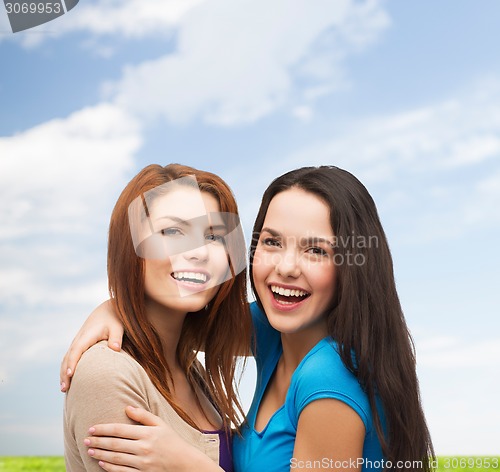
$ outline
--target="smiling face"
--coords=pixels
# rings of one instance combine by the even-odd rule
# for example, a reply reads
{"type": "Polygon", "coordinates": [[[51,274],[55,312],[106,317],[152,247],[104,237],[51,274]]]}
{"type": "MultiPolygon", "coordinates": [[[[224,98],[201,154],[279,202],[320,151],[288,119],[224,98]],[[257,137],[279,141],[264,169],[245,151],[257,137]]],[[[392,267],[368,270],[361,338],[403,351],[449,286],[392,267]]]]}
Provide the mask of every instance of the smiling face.
{"type": "Polygon", "coordinates": [[[334,297],[336,284],[336,272],[334,262],[334,236],[330,223],[329,209],[323,201],[313,194],[298,188],[291,188],[276,195],[270,202],[255,251],[252,270],[254,285],[270,323],[274,328],[283,333],[295,333],[310,329],[324,329],[326,335],[325,313],[332,303],[334,297]]]}
{"type": "Polygon", "coordinates": [[[155,305],[183,313],[198,311],[210,302],[216,294],[220,285],[226,278],[228,267],[228,259],[224,245],[223,237],[226,231],[223,220],[218,217],[220,209],[217,200],[210,194],[191,187],[179,186],[176,189],[158,197],[149,206],[149,215],[148,222],[154,236],[145,242],[148,247],[144,251],[149,257],[145,258],[145,289],[147,305],[155,305]]]}

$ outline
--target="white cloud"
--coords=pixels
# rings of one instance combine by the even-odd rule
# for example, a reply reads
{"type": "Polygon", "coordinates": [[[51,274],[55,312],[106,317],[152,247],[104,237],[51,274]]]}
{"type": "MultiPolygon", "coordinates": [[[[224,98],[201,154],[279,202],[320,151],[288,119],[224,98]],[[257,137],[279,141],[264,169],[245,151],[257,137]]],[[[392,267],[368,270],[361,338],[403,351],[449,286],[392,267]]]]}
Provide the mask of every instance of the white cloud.
{"type": "Polygon", "coordinates": [[[314,113],[313,109],[311,107],[307,106],[296,106],[292,111],[292,115],[300,121],[301,121],[305,123],[310,122],[313,117],[314,113]]]}
{"type": "Polygon", "coordinates": [[[97,208],[100,200],[114,193],[123,180],[124,174],[130,171],[133,165],[132,156],[142,143],[137,123],[121,109],[111,104],[101,104],[74,113],[65,119],[55,119],[13,136],[0,138],[0,218],[3,223],[0,229],[0,239],[24,236],[42,230],[46,232],[75,231],[80,224],[79,218],[85,218],[85,224],[90,221],[92,209],[97,208]]]}
{"type": "Polygon", "coordinates": [[[498,433],[495,426],[500,420],[498,409],[487,407],[497,402],[497,393],[500,387],[500,383],[487,377],[487,373],[483,371],[478,372],[472,369],[466,369],[460,376],[435,378],[429,383],[420,381],[422,386],[432,399],[424,403],[428,424],[437,455],[485,456],[498,455],[498,433]],[[468,395],[460,391],[468,389],[468,395]],[[474,391],[474,396],[469,392],[474,391]]]}
{"type": "Polygon", "coordinates": [[[21,367],[37,362],[47,362],[60,354],[84,315],[99,302],[106,298],[107,286],[105,271],[106,230],[112,206],[134,167],[134,154],[141,145],[141,131],[136,121],[116,106],[104,103],[76,112],[64,119],[52,120],[10,137],[0,139],[0,261],[0,361],[3,376],[9,378],[20,373],[21,367]]]}
{"type": "MultiPolygon", "coordinates": [[[[293,115],[297,116],[297,109],[311,109],[317,98],[347,85],[342,63],[347,56],[359,52],[375,41],[389,25],[389,19],[379,0],[341,0],[334,2],[327,0],[278,0],[271,2],[263,0],[129,0],[101,0],[93,2],[81,2],[63,17],[26,33],[13,34],[11,39],[22,41],[25,46],[36,46],[48,38],[80,32],[87,33],[81,44],[101,57],[113,56],[115,45],[102,40],[123,37],[134,39],[176,36],[174,53],[124,69],[124,76],[114,84],[105,84],[106,98],[116,102],[126,109],[151,120],[161,116],[172,122],[179,123],[199,118],[208,123],[224,126],[254,122],[289,103],[293,115]]],[[[303,111],[298,117],[303,120],[303,111]]]]}
{"type": "Polygon", "coordinates": [[[424,407],[437,455],[485,455],[498,454],[495,426],[500,419],[498,409],[484,407],[496,403],[497,392],[500,388],[500,339],[493,337],[477,341],[472,341],[466,337],[443,335],[419,339],[417,343],[417,363],[424,407]]]}
{"type": "Polygon", "coordinates": [[[6,9],[2,8],[1,10],[0,8],[0,41],[6,36],[11,34],[10,32],[11,30],[9,21],[6,9]]]}
{"type": "Polygon", "coordinates": [[[336,165],[352,172],[372,191],[379,191],[381,197],[377,202],[379,206],[390,210],[395,226],[407,242],[420,242],[459,236],[476,225],[491,226],[499,223],[500,215],[496,210],[500,205],[500,80],[490,79],[481,82],[450,99],[391,115],[374,116],[352,123],[347,128],[337,128],[332,138],[298,151],[274,164],[270,163],[260,178],[267,183],[276,175],[286,170],[307,165],[336,165]]]}
{"type": "Polygon", "coordinates": [[[444,171],[477,164],[500,155],[500,139],[497,134],[500,127],[500,94],[490,97],[491,103],[466,98],[464,102],[450,101],[401,113],[394,116],[377,116],[351,125],[349,129],[338,132],[343,135],[301,151],[288,160],[293,165],[313,160],[319,164],[336,164],[356,170],[367,182],[388,181],[401,172],[425,172],[433,170],[444,171]]]}
{"type": "Polygon", "coordinates": [[[130,38],[152,37],[165,34],[179,23],[189,11],[206,0],[100,0],[96,2],[81,2],[71,13],[61,32],[87,31],[95,35],[119,35],[130,38]]]}
{"type": "Polygon", "coordinates": [[[472,367],[477,368],[492,368],[492,373],[496,370],[500,375],[500,339],[485,339],[480,342],[473,343],[462,339],[448,336],[440,336],[427,339],[419,343],[417,361],[419,365],[428,369],[459,369],[472,367]]]}
{"type": "Polygon", "coordinates": [[[224,126],[256,121],[277,109],[297,95],[306,82],[306,92],[300,100],[333,90],[338,86],[342,60],[346,54],[356,51],[374,41],[389,22],[378,1],[372,0],[362,3],[349,0],[334,2],[327,0],[280,0],[269,3],[263,0],[245,0],[238,2],[231,0],[215,0],[200,5],[185,16],[179,27],[177,52],[127,69],[122,80],[114,86],[118,104],[150,119],[162,116],[172,122],[185,122],[199,117],[206,122],[224,126]]]}
{"type": "MultiPolygon", "coordinates": [[[[35,456],[62,455],[63,451],[62,404],[57,417],[43,417],[21,418],[17,417],[13,419],[9,418],[0,422],[0,448],[2,455],[11,456],[20,456],[27,455],[26,444],[30,444],[29,455],[35,456]]],[[[47,404],[40,404],[40,409],[45,410],[47,404]]],[[[7,470],[2,467],[2,459],[0,459],[0,468],[7,470]]]]}
{"type": "MultiPolygon", "coordinates": [[[[4,312],[0,318],[0,360],[3,367],[3,379],[8,379],[10,384],[15,377],[19,376],[23,366],[31,366],[49,363],[60,357],[62,352],[66,350],[72,337],[92,308],[105,298],[94,298],[95,293],[90,292],[84,301],[64,298],[51,304],[41,304],[34,308],[29,306],[15,307],[4,312]]],[[[104,294],[106,287],[106,280],[101,280],[104,294]]]]}
{"type": "Polygon", "coordinates": [[[472,198],[469,197],[463,208],[463,217],[468,226],[472,226],[486,222],[492,224],[496,224],[500,223],[500,169],[490,175],[478,181],[473,188],[472,198]]]}

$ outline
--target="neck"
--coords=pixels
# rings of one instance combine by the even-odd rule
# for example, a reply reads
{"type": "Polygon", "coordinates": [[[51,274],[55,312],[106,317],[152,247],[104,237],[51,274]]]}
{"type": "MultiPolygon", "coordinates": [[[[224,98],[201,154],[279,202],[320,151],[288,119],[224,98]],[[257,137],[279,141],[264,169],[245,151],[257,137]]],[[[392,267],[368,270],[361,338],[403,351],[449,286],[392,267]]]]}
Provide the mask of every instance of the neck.
{"type": "Polygon", "coordinates": [[[187,314],[186,312],[172,310],[149,299],[146,302],[146,313],[148,318],[162,340],[163,353],[170,368],[174,370],[179,367],[177,356],[177,349],[184,321],[187,314]]]}
{"type": "Polygon", "coordinates": [[[292,373],[294,372],[302,360],[315,345],[322,339],[328,336],[328,332],[325,319],[325,321],[311,326],[294,333],[281,333],[282,349],[283,349],[282,360],[283,366],[286,371],[292,373]]]}

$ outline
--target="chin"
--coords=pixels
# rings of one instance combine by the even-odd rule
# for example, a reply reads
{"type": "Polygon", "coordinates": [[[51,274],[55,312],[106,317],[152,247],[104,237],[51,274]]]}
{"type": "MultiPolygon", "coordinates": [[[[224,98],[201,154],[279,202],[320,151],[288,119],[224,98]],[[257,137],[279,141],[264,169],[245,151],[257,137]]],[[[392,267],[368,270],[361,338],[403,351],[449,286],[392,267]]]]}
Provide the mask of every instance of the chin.
{"type": "MultiPolygon", "coordinates": [[[[268,321],[273,328],[281,333],[286,334],[291,334],[296,332],[300,330],[302,326],[297,326],[296,321],[291,319],[285,315],[275,314],[271,312],[271,314],[267,316],[268,321]]],[[[270,313],[268,310],[266,313],[270,313]]]]}

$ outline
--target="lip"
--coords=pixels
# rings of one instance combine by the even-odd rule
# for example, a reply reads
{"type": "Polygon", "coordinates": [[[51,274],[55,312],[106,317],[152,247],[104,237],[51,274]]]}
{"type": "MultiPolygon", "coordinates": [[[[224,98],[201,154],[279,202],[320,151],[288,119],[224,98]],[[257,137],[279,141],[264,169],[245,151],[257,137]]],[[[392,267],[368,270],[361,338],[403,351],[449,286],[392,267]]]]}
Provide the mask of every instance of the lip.
{"type": "Polygon", "coordinates": [[[170,276],[172,279],[178,286],[188,290],[197,292],[205,290],[208,288],[212,277],[208,272],[204,270],[194,269],[184,269],[180,270],[176,270],[171,272],[170,276]],[[173,273],[185,272],[201,274],[205,275],[207,279],[204,283],[191,282],[178,280],[174,278],[173,273]]]}
{"type": "Polygon", "coordinates": [[[293,311],[302,306],[310,297],[311,292],[301,287],[297,286],[273,282],[269,282],[267,285],[268,290],[271,304],[274,309],[278,311],[284,312],[288,312],[293,311]],[[294,303],[286,304],[286,305],[279,302],[275,299],[272,291],[270,286],[275,286],[286,289],[293,290],[298,290],[306,292],[310,295],[309,296],[301,300],[294,303]]]}

